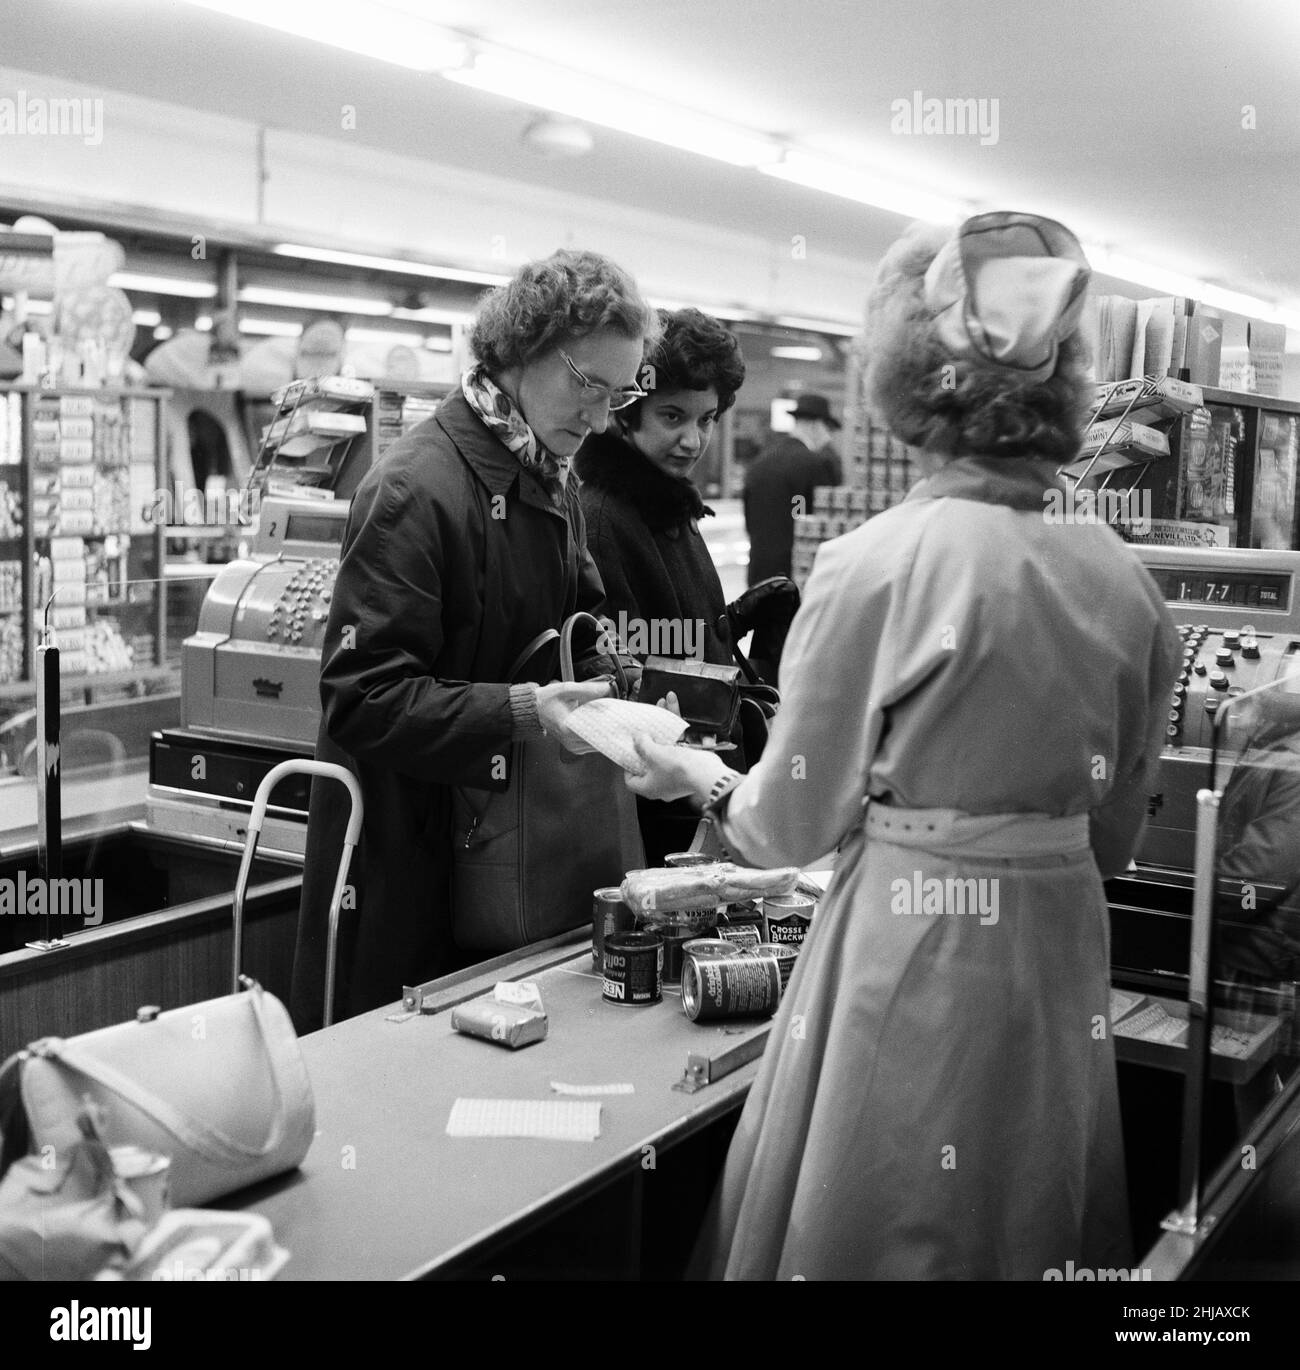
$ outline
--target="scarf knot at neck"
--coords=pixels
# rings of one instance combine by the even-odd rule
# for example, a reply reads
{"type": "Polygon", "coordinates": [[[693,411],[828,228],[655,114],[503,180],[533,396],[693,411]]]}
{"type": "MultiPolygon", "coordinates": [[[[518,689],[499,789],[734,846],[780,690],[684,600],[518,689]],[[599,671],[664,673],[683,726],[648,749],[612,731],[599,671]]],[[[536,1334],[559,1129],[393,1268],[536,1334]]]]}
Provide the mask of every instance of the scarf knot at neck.
{"type": "Polygon", "coordinates": [[[482,364],[464,372],[461,382],[462,392],[471,408],[484,424],[518,460],[523,468],[531,472],[540,482],[553,502],[560,505],[571,462],[567,459],[559,458],[542,444],[526,421],[517,403],[488,376],[482,364]]]}

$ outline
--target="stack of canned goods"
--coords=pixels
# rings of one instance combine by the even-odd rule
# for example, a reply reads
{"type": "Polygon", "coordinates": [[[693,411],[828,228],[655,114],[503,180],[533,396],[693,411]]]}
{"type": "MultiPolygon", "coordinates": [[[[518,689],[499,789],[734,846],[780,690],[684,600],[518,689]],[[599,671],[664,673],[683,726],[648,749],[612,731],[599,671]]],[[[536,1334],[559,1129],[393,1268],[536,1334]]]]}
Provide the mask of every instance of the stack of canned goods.
{"type": "MultiPolygon", "coordinates": [[[[618,886],[593,892],[593,965],[603,976],[602,993],[607,1002],[635,1005],[661,1003],[663,986],[681,985],[683,1009],[693,1022],[772,1015],[777,1009],[810,926],[816,903],[814,897],[798,893],[727,905],[714,910],[686,910],[682,923],[639,931],[635,913],[623,901],[618,886]],[[701,915],[715,912],[720,922],[710,935],[700,935],[701,915]]],[[[706,864],[719,859],[692,853],[674,853],[665,858],[668,865],[706,864]]]]}

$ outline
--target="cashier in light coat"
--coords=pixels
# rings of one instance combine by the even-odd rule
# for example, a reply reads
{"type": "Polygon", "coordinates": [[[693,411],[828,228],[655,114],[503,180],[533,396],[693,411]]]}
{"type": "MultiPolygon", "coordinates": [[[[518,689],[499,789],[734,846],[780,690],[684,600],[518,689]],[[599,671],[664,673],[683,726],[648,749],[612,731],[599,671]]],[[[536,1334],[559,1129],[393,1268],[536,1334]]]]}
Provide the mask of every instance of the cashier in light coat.
{"type": "Polygon", "coordinates": [[[713,755],[643,743],[646,771],[629,786],[656,799],[690,795],[710,808],[725,846],[744,865],[806,865],[838,847],[837,866],[772,1027],[700,1245],[700,1270],[733,1279],[1043,1279],[1050,1269],[1132,1265],[1113,1045],[1108,1030],[1108,914],[1102,879],[1124,870],[1137,843],[1179,657],[1179,639],[1154,583],[1134,553],[1104,524],[1049,524],[1043,513],[1059,467],[1077,456],[1090,381],[1078,325],[1090,271],[1073,233],[1033,214],[991,213],[967,221],[956,233],[915,225],[882,260],[869,303],[869,400],[927,473],[901,504],[820,549],[780,667],[783,704],[761,762],[742,778],[713,755]],[[904,893],[938,883],[946,897],[907,908],[904,893]]]}

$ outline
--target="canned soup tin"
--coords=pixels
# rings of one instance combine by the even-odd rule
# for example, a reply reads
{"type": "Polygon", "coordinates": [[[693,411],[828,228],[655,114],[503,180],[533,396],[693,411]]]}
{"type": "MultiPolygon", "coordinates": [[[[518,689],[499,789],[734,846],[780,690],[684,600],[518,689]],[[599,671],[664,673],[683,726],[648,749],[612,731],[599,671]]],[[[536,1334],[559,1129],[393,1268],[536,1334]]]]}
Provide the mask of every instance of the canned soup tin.
{"type": "Polygon", "coordinates": [[[810,896],[802,894],[781,895],[763,899],[763,909],[766,935],[763,940],[770,943],[788,944],[800,949],[807,935],[816,907],[816,901],[810,896]]]}

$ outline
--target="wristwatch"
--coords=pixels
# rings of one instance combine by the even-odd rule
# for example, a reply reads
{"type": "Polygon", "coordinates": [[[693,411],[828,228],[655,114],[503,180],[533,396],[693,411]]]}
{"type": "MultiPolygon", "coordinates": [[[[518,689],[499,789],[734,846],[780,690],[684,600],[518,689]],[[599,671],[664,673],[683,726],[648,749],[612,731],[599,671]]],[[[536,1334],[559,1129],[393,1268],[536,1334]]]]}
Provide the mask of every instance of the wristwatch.
{"type": "Polygon", "coordinates": [[[744,777],[741,773],[728,770],[714,782],[707,797],[702,806],[702,816],[713,828],[722,855],[727,859],[731,859],[732,854],[723,837],[722,821],[730,794],[739,784],[744,777]]]}

